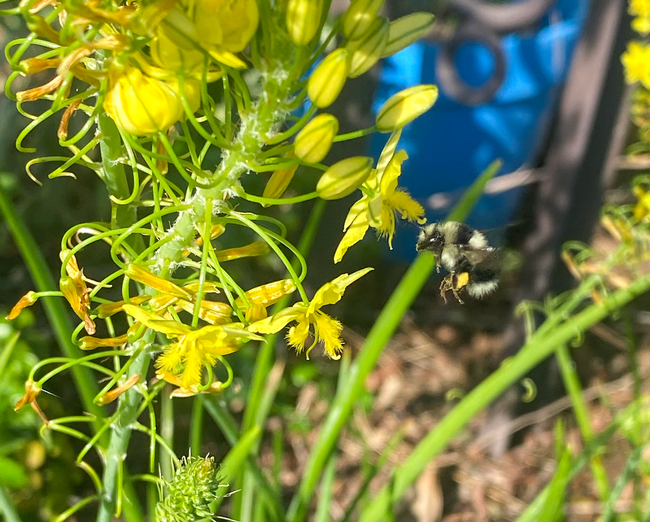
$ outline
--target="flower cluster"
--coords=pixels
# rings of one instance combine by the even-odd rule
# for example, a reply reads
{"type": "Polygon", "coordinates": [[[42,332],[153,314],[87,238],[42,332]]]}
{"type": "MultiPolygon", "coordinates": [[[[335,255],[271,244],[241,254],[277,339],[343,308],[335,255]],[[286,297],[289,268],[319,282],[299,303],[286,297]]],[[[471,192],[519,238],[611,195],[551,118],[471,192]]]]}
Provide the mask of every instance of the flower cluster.
{"type": "MultiPolygon", "coordinates": [[[[374,126],[340,136],[337,117],[322,110],[334,103],[347,81],[368,71],[377,61],[408,46],[428,31],[434,19],[429,13],[415,13],[391,22],[381,14],[382,0],[354,0],[337,25],[327,35],[324,5],[310,0],[288,0],[285,7],[277,5],[260,26],[260,9],[256,0],[158,0],[130,3],[65,0],[60,3],[33,0],[17,7],[39,39],[49,43],[39,55],[29,38],[14,42],[9,57],[17,77],[55,68],[56,74],[47,84],[16,93],[19,104],[39,99],[51,100],[53,106],[19,136],[18,147],[35,126],[60,110],[59,141],[73,156],[49,176],[64,175],[75,164],[91,169],[107,184],[113,206],[112,222],[82,224],[70,230],[62,240],[60,291],[82,322],[73,339],[82,350],[120,350],[130,360],[139,355],[138,346],[160,354],[155,360],[156,378],[175,385],[174,397],[219,392],[233,380],[226,356],[263,334],[276,333],[288,326],[288,344],[309,354],[318,342],[330,358],[337,359],[342,353],[341,323],[320,309],[341,299],[347,287],[371,269],[341,275],[320,288],[310,300],[302,285],[307,267],[300,253],[286,240],[283,225],[261,215],[235,210],[239,198],[265,207],[293,202],[286,194],[295,176],[308,169],[320,171],[313,192],[292,199],[339,199],[360,190],[360,199],[353,205],[345,221],[343,239],[333,256],[336,263],[372,227],[391,244],[397,217],[422,223],[425,210],[397,185],[405,152],[396,150],[402,128],[434,105],[438,90],[432,85],[415,86],[393,95],[379,112],[374,126]],[[246,291],[228,269],[234,261],[272,253],[280,259],[289,277],[258,283],[246,291]],[[335,143],[375,131],[391,134],[377,165],[366,156],[349,157],[331,165],[323,164],[335,143]],[[105,244],[118,270],[98,282],[88,278],[77,262],[82,250],[105,244]],[[271,172],[261,197],[250,193],[242,182],[244,173],[271,172]],[[251,243],[216,247],[223,237],[235,238],[245,228],[258,237],[251,243]],[[281,128],[289,111],[303,105],[302,116],[291,128],[281,128]],[[274,313],[270,308],[297,291],[300,302],[274,313]],[[219,380],[213,370],[220,363],[229,375],[219,380]],[[88,154],[99,147],[102,161],[97,164],[88,154]],[[295,89],[309,71],[304,91],[295,89]],[[245,70],[252,67],[262,74],[248,77],[245,70]],[[216,149],[218,161],[210,165],[216,149]]],[[[102,402],[140,381],[117,372],[113,387],[96,400],[102,402]]],[[[11,318],[40,298],[57,292],[30,292],[12,309],[11,318]]],[[[41,157],[29,167],[49,160],[41,157]]]]}

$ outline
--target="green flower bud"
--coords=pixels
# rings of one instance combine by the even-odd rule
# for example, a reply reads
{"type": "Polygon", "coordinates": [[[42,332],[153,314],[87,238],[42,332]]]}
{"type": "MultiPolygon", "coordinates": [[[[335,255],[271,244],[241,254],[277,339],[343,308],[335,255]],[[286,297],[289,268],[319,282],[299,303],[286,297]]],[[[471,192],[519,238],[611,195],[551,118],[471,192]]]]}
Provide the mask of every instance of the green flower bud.
{"type": "Polygon", "coordinates": [[[204,519],[212,519],[213,515],[209,505],[221,496],[219,489],[220,484],[218,476],[219,468],[212,457],[206,458],[192,456],[185,460],[170,482],[165,481],[166,496],[156,504],[155,513],[157,522],[175,522],[204,519]]]}
{"type": "Polygon", "coordinates": [[[294,145],[294,153],[298,158],[307,163],[317,163],[323,160],[331,148],[334,139],[338,132],[339,126],[337,118],[330,114],[320,114],[314,118],[300,131],[296,137],[294,145]]]}
{"type": "Polygon", "coordinates": [[[348,44],[348,48],[352,51],[351,66],[348,77],[354,78],[359,76],[369,70],[380,58],[385,48],[388,41],[389,31],[389,20],[383,17],[374,20],[370,28],[361,39],[353,41],[348,44]]]}
{"type": "Polygon", "coordinates": [[[438,88],[434,85],[425,85],[416,86],[402,90],[389,98],[384,104],[377,114],[376,121],[377,128],[381,132],[390,132],[402,127],[409,123],[430,109],[434,104],[438,96],[438,88]]]}
{"type": "Polygon", "coordinates": [[[429,30],[433,24],[435,16],[431,13],[423,12],[416,12],[398,19],[390,23],[389,31],[388,42],[382,54],[381,58],[393,55],[414,43],[424,36],[429,30]]]}
{"type": "Polygon", "coordinates": [[[322,13],[322,0],[289,0],[286,13],[286,25],[292,41],[297,45],[307,45],[313,40],[319,27],[322,13]]]}
{"type": "Polygon", "coordinates": [[[326,57],[318,67],[316,67],[308,81],[308,94],[312,102],[319,108],[326,108],[334,102],[340,93],[344,85],[350,71],[351,61],[351,54],[349,50],[345,48],[341,48],[334,51],[326,57]]]}
{"type": "Polygon", "coordinates": [[[350,40],[355,40],[364,36],[377,16],[384,4],[384,0],[353,0],[350,6],[343,16],[343,34],[350,40]]]}
{"type": "Polygon", "coordinates": [[[266,185],[262,197],[275,199],[280,198],[285,192],[292,180],[299,165],[298,163],[295,163],[288,167],[279,169],[274,171],[266,185]]]}
{"type": "Polygon", "coordinates": [[[317,185],[317,190],[318,194],[322,199],[331,200],[342,198],[352,193],[367,179],[371,172],[373,160],[369,157],[351,157],[338,162],[331,166],[321,177],[317,185]]]}

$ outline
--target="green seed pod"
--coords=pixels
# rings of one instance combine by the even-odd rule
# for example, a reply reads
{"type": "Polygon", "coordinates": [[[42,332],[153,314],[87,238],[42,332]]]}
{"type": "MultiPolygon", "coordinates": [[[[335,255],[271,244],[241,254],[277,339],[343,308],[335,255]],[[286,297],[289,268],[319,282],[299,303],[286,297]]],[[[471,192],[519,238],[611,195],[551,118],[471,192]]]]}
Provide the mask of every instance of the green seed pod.
{"type": "Polygon", "coordinates": [[[353,0],[350,6],[343,16],[343,34],[350,40],[355,40],[364,36],[379,13],[383,6],[385,0],[353,0]]]}
{"type": "Polygon", "coordinates": [[[416,12],[398,19],[390,23],[388,41],[381,58],[393,55],[414,43],[423,37],[429,30],[433,24],[435,16],[431,13],[421,12],[416,12]]]}
{"type": "Polygon", "coordinates": [[[416,86],[402,90],[389,98],[384,104],[377,114],[376,121],[377,128],[381,132],[390,132],[402,127],[409,123],[430,109],[434,104],[438,96],[438,88],[434,85],[425,85],[416,86]]]}
{"type": "Polygon", "coordinates": [[[289,0],[287,5],[286,18],[286,25],[290,36],[293,42],[297,45],[307,45],[313,40],[319,27],[322,13],[322,0],[289,0]]]}
{"type": "Polygon", "coordinates": [[[313,72],[308,82],[308,94],[312,102],[319,108],[326,108],[334,102],[340,93],[344,85],[349,73],[351,64],[351,54],[349,50],[345,48],[340,48],[329,54],[313,72]]]}
{"type": "Polygon", "coordinates": [[[369,157],[351,157],[338,162],[331,166],[321,177],[317,185],[317,191],[320,198],[328,200],[335,200],[347,196],[356,190],[368,177],[372,170],[373,159],[369,157]]]}
{"type": "Polygon", "coordinates": [[[381,17],[374,20],[370,28],[361,39],[350,42],[348,46],[352,54],[350,71],[348,75],[351,79],[357,77],[369,70],[380,58],[385,48],[388,41],[390,23],[387,18],[381,17]]]}
{"type": "Polygon", "coordinates": [[[320,114],[314,118],[300,131],[296,137],[294,145],[294,152],[296,157],[307,163],[317,163],[323,160],[331,148],[334,139],[338,132],[339,126],[337,118],[330,114],[320,114]]]}

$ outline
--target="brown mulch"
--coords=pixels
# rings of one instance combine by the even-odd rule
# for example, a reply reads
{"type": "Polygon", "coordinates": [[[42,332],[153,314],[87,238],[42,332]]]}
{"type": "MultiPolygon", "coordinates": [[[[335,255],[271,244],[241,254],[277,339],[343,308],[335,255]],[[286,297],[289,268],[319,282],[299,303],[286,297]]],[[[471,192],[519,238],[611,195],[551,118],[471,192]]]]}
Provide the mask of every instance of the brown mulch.
{"type": "MultiPolygon", "coordinates": [[[[330,514],[333,520],[340,520],[362,483],[364,466],[375,461],[397,432],[402,435],[384,470],[373,479],[363,505],[387,482],[389,470],[403,462],[415,447],[464,394],[496,368],[502,358],[500,335],[477,332],[469,337],[461,335],[462,327],[439,325],[425,331],[405,320],[367,381],[367,388],[374,396],[372,411],[366,411],[360,406],[355,409],[351,424],[340,440],[338,465],[330,514]]],[[[480,413],[454,440],[444,453],[432,462],[396,508],[396,522],[471,522],[516,520],[553,477],[556,465],[555,423],[559,417],[565,422],[567,442],[576,455],[584,445],[571,410],[571,403],[565,396],[546,406],[505,423],[495,423],[487,411],[480,413]],[[518,434],[505,453],[494,457],[493,450],[505,435],[518,434]]],[[[592,424],[596,433],[604,429],[614,414],[632,401],[632,380],[625,355],[620,353],[605,360],[590,354],[589,339],[576,356],[588,361],[591,378],[583,384],[592,424]]],[[[319,396],[317,384],[309,383],[302,388],[297,403],[297,416],[305,416],[315,428],[305,433],[290,432],[285,426],[285,453],[280,476],[284,490],[294,490],[328,407],[328,398],[319,396]]],[[[597,520],[602,508],[590,471],[587,467],[572,483],[567,494],[567,522],[583,522],[597,520]]],[[[615,435],[602,458],[611,486],[624,467],[630,447],[622,436],[615,435]]],[[[644,346],[639,354],[642,376],[650,373],[650,346],[644,346]]],[[[631,507],[632,488],[627,486],[616,505],[617,510],[624,511],[631,507]]],[[[353,348],[361,346],[363,339],[347,329],[343,335],[353,348]]],[[[620,335],[604,327],[597,334],[621,345],[620,335]]],[[[273,458],[270,449],[262,453],[263,464],[271,465],[273,458]]],[[[279,429],[283,420],[271,418],[272,429],[279,429]]]]}

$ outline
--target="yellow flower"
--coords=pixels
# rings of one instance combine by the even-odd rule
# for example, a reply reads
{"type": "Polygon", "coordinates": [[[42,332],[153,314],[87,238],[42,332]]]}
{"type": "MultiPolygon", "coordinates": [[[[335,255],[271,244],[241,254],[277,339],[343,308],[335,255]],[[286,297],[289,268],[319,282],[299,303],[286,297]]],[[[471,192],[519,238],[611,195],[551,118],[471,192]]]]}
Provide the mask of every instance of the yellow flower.
{"type": "Polygon", "coordinates": [[[633,30],[645,36],[650,32],[650,15],[646,16],[641,16],[637,17],[633,20],[631,25],[633,30]]]}
{"type": "Polygon", "coordinates": [[[361,240],[365,235],[369,227],[375,228],[381,236],[387,236],[392,249],[392,240],[395,230],[395,212],[401,213],[402,219],[406,219],[410,222],[416,221],[424,223],[424,209],[408,193],[397,186],[398,178],[401,173],[401,164],[408,157],[405,151],[393,152],[399,138],[399,130],[391,136],[381,155],[377,169],[372,174],[364,186],[366,190],[363,196],[351,207],[344,224],[344,235],[334,255],[334,263],[340,262],[349,248],[361,240]]]}
{"type": "MultiPolygon", "coordinates": [[[[104,101],[104,109],[122,130],[137,136],[149,135],[165,131],[185,116],[185,112],[180,93],[180,87],[176,79],[162,80],[145,75],[140,69],[128,65],[125,70],[120,73],[113,73],[109,85],[109,90],[104,101]]],[[[184,84],[184,93],[190,108],[193,112],[197,109],[200,103],[200,89],[199,84],[195,79],[187,78],[184,84]]]]}
{"type": "Polygon", "coordinates": [[[650,15],[650,0],[630,0],[629,5],[629,13],[632,15],[645,17],[650,15]]]}
{"type": "Polygon", "coordinates": [[[630,42],[626,50],[621,59],[625,69],[627,83],[641,82],[643,86],[650,89],[650,46],[642,44],[638,42],[630,42]]]}
{"type": "Polygon", "coordinates": [[[190,327],[180,322],[169,320],[137,306],[126,304],[122,307],[125,312],[147,327],[177,341],[166,346],[156,362],[157,372],[158,377],[174,384],[178,383],[183,390],[198,394],[202,388],[202,371],[204,367],[210,368],[217,362],[217,356],[226,355],[238,350],[243,340],[263,340],[247,330],[239,323],[231,323],[227,325],[210,325],[194,330],[190,327]]]}
{"type": "Polygon", "coordinates": [[[285,309],[274,315],[251,324],[248,328],[251,332],[266,334],[275,333],[281,330],[291,322],[298,323],[289,329],[287,336],[288,343],[296,349],[299,354],[303,351],[312,326],[313,330],[314,342],[306,351],[307,359],[310,352],[318,342],[322,342],[324,346],[324,351],[331,359],[339,359],[343,349],[343,343],[340,337],[342,326],[340,322],[320,310],[324,306],[337,303],[342,297],[348,286],[369,272],[373,268],[366,268],[351,274],[344,274],[325,284],[318,290],[309,304],[299,303],[285,309]]]}
{"type": "Polygon", "coordinates": [[[199,36],[199,44],[220,62],[233,67],[241,67],[246,65],[231,53],[242,52],[256,32],[259,20],[259,14],[256,0],[197,0],[193,3],[194,11],[193,21],[199,36]]]}

